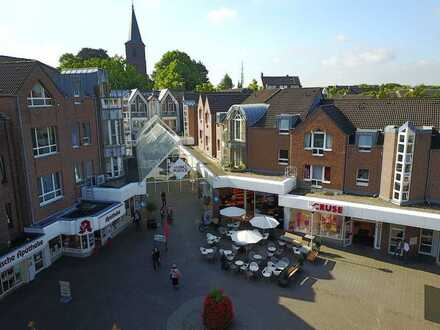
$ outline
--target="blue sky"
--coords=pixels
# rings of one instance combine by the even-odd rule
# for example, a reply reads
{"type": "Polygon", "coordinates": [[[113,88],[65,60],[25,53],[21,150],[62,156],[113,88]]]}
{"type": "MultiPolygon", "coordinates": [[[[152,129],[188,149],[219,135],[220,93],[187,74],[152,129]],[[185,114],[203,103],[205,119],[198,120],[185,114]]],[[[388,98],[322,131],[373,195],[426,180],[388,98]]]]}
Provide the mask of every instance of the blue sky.
{"type": "MultiPolygon", "coordinates": [[[[331,84],[343,84],[397,82],[411,84],[440,84],[440,0],[387,0],[330,1],[262,0],[135,0],[135,8],[142,36],[147,48],[147,66],[150,73],[162,54],[168,50],[179,49],[187,52],[190,56],[203,62],[208,67],[210,80],[216,85],[227,71],[235,82],[239,79],[241,61],[244,61],[245,85],[253,78],[259,78],[260,72],[270,75],[299,75],[304,86],[321,86],[331,84]]],[[[57,59],[63,52],[76,52],[83,47],[105,48],[112,54],[124,55],[124,43],[127,39],[131,6],[131,0],[40,0],[15,2],[0,0],[0,7],[9,9],[0,11],[0,53],[37,59],[52,65],[57,65],[57,59]]]]}

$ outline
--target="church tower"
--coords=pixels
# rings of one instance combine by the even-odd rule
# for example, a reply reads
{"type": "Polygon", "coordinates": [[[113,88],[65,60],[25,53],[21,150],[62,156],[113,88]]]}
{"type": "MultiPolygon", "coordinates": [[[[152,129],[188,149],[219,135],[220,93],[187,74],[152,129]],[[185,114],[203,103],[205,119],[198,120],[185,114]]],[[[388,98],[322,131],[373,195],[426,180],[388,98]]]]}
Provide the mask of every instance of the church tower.
{"type": "Polygon", "coordinates": [[[129,34],[129,40],[125,43],[126,57],[127,63],[133,65],[136,69],[139,74],[146,75],[146,64],[145,49],[145,45],[142,40],[137,21],[133,4],[132,6],[132,13],[130,29],[129,34]]]}

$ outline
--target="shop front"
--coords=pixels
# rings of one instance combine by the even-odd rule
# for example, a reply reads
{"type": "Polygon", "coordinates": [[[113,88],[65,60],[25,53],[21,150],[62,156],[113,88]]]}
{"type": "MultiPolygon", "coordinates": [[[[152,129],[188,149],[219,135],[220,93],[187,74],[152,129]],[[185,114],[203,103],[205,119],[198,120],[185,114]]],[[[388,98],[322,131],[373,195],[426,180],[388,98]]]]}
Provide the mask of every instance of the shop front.
{"type": "Polygon", "coordinates": [[[279,200],[280,206],[284,206],[285,220],[285,230],[290,232],[315,235],[337,243],[342,246],[359,245],[370,247],[389,254],[396,254],[399,242],[407,242],[410,246],[409,256],[428,255],[439,263],[440,237],[440,214],[409,210],[403,208],[387,207],[358,203],[288,194],[290,195],[280,195],[279,200]]]}
{"type": "Polygon", "coordinates": [[[50,265],[51,261],[49,256],[48,245],[44,238],[40,237],[33,240],[0,257],[0,298],[6,295],[25,283],[32,281],[38,273],[50,265]]]}

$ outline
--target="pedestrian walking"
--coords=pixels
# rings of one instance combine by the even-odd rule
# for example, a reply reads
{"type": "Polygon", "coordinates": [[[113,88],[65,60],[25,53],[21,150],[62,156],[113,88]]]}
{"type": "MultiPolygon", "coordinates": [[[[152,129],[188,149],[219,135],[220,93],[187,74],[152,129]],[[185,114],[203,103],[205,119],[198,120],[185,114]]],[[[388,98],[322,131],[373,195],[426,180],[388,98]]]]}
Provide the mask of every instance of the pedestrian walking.
{"type": "Polygon", "coordinates": [[[407,260],[408,254],[410,250],[410,246],[408,241],[405,241],[403,245],[403,256],[405,263],[407,260]]]}
{"type": "Polygon", "coordinates": [[[155,247],[152,252],[152,256],[153,266],[154,270],[158,270],[160,267],[160,252],[158,248],[156,247],[155,247]]]}
{"type": "Polygon", "coordinates": [[[139,210],[136,210],[134,213],[134,222],[138,230],[140,230],[141,219],[141,215],[139,210]]]}
{"type": "Polygon", "coordinates": [[[179,286],[179,281],[181,277],[181,274],[176,265],[177,264],[173,264],[170,271],[170,278],[174,289],[177,289],[179,286]]]}
{"type": "Polygon", "coordinates": [[[395,248],[395,255],[396,257],[400,257],[402,253],[402,240],[400,239],[397,244],[395,248]]]}
{"type": "Polygon", "coordinates": [[[167,207],[166,194],[167,193],[163,192],[161,194],[161,199],[162,205],[160,211],[161,217],[163,220],[163,218],[166,214],[167,207]]]}
{"type": "Polygon", "coordinates": [[[168,243],[169,239],[170,229],[168,222],[169,221],[165,221],[163,227],[163,232],[165,239],[165,250],[168,251],[168,243]]]}

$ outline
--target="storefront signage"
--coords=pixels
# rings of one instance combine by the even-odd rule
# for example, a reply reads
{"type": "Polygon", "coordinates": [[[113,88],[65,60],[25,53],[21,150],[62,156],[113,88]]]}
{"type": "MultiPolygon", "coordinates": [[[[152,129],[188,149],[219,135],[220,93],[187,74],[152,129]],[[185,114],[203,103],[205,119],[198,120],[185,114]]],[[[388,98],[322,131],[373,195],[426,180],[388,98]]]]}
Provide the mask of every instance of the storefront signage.
{"type": "Polygon", "coordinates": [[[28,245],[18,249],[11,254],[7,256],[2,259],[0,259],[0,269],[2,269],[8,266],[12,266],[14,264],[18,261],[26,257],[36,250],[44,245],[44,239],[40,239],[36,241],[29,244],[28,245]]]}
{"type": "Polygon", "coordinates": [[[88,220],[84,220],[80,223],[80,227],[79,234],[91,233],[92,231],[92,226],[90,221],[88,220]]]}
{"type": "Polygon", "coordinates": [[[181,159],[178,159],[177,161],[170,165],[169,171],[176,176],[176,179],[180,180],[180,179],[184,178],[187,173],[188,173],[189,169],[188,165],[181,159]]]}
{"type": "Polygon", "coordinates": [[[119,209],[115,212],[114,212],[111,214],[105,217],[105,223],[107,223],[120,216],[121,212],[121,210],[119,209]]]}
{"type": "Polygon", "coordinates": [[[310,208],[316,211],[326,212],[333,213],[342,214],[343,212],[343,206],[340,206],[331,204],[315,202],[310,202],[310,208]]]}

